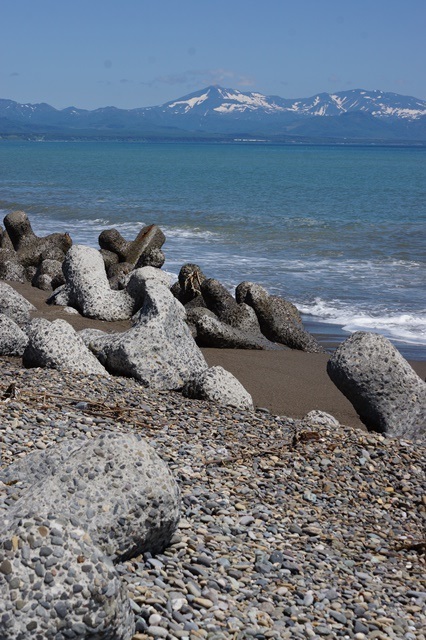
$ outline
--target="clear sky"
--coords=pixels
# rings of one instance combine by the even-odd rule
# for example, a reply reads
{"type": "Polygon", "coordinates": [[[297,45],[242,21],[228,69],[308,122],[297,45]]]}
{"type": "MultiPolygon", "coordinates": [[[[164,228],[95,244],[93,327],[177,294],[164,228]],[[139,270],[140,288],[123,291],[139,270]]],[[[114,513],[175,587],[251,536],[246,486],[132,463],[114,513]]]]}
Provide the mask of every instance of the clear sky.
{"type": "Polygon", "coordinates": [[[130,108],[161,104],[211,84],[291,98],[307,97],[322,91],[335,92],[353,88],[378,89],[426,99],[426,0],[0,0],[0,97],[23,102],[46,102],[57,108],[72,106],[91,109],[109,105],[130,108]]]}

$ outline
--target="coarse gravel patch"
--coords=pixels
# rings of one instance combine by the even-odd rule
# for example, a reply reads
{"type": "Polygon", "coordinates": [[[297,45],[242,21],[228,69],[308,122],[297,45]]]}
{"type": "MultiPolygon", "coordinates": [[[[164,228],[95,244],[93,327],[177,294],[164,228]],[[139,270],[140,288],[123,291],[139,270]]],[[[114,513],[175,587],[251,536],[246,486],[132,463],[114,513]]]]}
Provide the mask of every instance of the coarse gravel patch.
{"type": "MultiPolygon", "coordinates": [[[[345,427],[302,422],[263,411],[247,412],[189,399],[172,392],[149,392],[132,379],[77,375],[42,369],[24,370],[17,358],[0,358],[0,397],[13,382],[16,396],[0,403],[2,442],[2,468],[34,450],[48,447],[67,438],[88,439],[109,431],[140,432],[167,463],[178,482],[182,497],[182,518],[169,548],[154,557],[145,554],[116,565],[136,619],[136,640],[155,638],[177,639],[240,640],[247,638],[333,638],[426,640],[426,581],[425,542],[426,493],[425,446],[345,427]]],[[[24,482],[10,484],[1,484],[0,511],[4,513],[25,490],[24,482]]]]}

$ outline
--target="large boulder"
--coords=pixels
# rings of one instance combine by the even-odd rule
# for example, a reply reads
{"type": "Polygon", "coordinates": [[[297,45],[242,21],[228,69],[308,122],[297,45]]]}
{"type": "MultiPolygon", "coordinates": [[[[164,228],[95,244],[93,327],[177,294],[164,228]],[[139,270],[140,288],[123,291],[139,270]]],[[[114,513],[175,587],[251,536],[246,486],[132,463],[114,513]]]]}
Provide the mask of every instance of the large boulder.
{"type": "Polygon", "coordinates": [[[67,304],[76,308],[83,316],[107,321],[122,320],[130,318],[134,311],[134,299],[125,291],[115,291],[111,290],[106,273],[103,259],[98,250],[80,245],[74,245],[68,252],[63,265],[63,269],[66,281],[66,290],[61,292],[61,303],[63,304],[67,297],[67,304]]]}
{"type": "Polygon", "coordinates": [[[30,321],[31,312],[36,311],[36,308],[12,287],[6,283],[0,281],[0,312],[7,316],[19,324],[24,324],[30,321]]]}
{"type": "Polygon", "coordinates": [[[21,282],[25,282],[26,278],[25,269],[18,261],[17,255],[9,236],[6,230],[0,225],[0,279],[21,282]]]}
{"type": "Polygon", "coordinates": [[[113,252],[106,249],[100,249],[99,252],[101,255],[104,261],[105,268],[108,274],[108,270],[111,266],[119,263],[119,258],[117,254],[113,252]]]}
{"type": "Polygon", "coordinates": [[[195,343],[185,322],[185,311],[167,287],[150,279],[142,282],[144,289],[142,294],[144,301],[142,307],[134,319],[134,326],[127,331],[117,335],[114,339],[107,337],[104,345],[94,349],[95,354],[110,373],[136,378],[145,386],[159,390],[173,389],[178,390],[190,379],[207,368],[207,364],[201,352],[195,343]]]}
{"type": "Polygon", "coordinates": [[[241,349],[274,350],[286,348],[282,345],[279,345],[270,341],[260,333],[254,333],[235,328],[203,312],[208,310],[201,309],[199,312],[195,309],[188,313],[190,322],[195,328],[195,338],[198,345],[202,347],[241,349]]]}
{"type": "Polygon", "coordinates": [[[8,236],[13,246],[16,251],[23,246],[36,242],[36,236],[33,231],[27,215],[22,211],[13,211],[4,218],[4,222],[8,236]]]}
{"type": "Polygon", "coordinates": [[[13,245],[8,234],[6,230],[0,225],[0,246],[1,250],[14,251],[13,245]]]}
{"type": "Polygon", "coordinates": [[[187,383],[183,389],[183,396],[211,401],[221,405],[230,406],[243,410],[247,410],[252,411],[254,408],[251,396],[237,379],[231,373],[219,366],[214,366],[204,371],[187,383]]]}
{"type": "Polygon", "coordinates": [[[134,270],[129,263],[118,263],[111,266],[108,271],[109,284],[112,289],[117,290],[126,290],[129,295],[134,299],[134,309],[139,310],[143,302],[143,286],[140,284],[147,280],[155,280],[162,283],[169,288],[171,278],[170,274],[156,267],[150,266],[139,267],[134,270]]]}
{"type": "Polygon", "coordinates": [[[208,308],[223,322],[235,328],[254,333],[260,334],[260,327],[256,315],[251,308],[244,303],[239,304],[225,287],[216,279],[211,278],[203,281],[201,287],[201,291],[208,308]]]}
{"type": "Polygon", "coordinates": [[[166,238],[161,229],[157,225],[153,224],[145,227],[140,231],[136,238],[131,244],[127,253],[126,260],[137,268],[145,266],[149,266],[149,261],[146,261],[146,256],[148,256],[154,252],[161,250],[166,238]]]}
{"type": "Polygon", "coordinates": [[[159,553],[168,545],[178,523],[180,515],[180,497],[178,487],[166,464],[162,461],[151,446],[138,435],[109,433],[86,442],[84,446],[77,449],[65,442],[59,445],[60,450],[52,455],[48,449],[36,454],[36,461],[23,466],[19,463],[8,470],[9,482],[25,481],[25,468],[29,471],[39,465],[43,471],[35,471],[35,477],[40,479],[26,488],[14,505],[9,508],[7,516],[15,519],[29,517],[36,514],[47,518],[50,513],[58,513],[78,524],[105,553],[115,561],[123,561],[145,552],[159,553]]]}
{"type": "Polygon", "coordinates": [[[426,384],[415,372],[409,364],[386,338],[378,334],[366,332],[357,332],[340,345],[328,362],[327,371],[331,379],[352,404],[366,426],[372,430],[386,433],[392,436],[424,440],[426,436],[426,384]]]}
{"type": "MultiPolygon", "coordinates": [[[[271,295],[260,285],[248,281],[244,281],[236,287],[235,296],[238,303],[246,303],[253,307],[258,307],[260,315],[262,310],[261,308],[262,304],[269,303],[273,300],[280,301],[280,307],[279,312],[283,319],[292,321],[298,324],[302,325],[302,319],[300,313],[295,305],[289,301],[277,296],[271,295]]],[[[264,310],[267,312],[270,310],[264,310]]]]}
{"type": "Polygon", "coordinates": [[[145,266],[161,266],[164,262],[164,255],[160,250],[165,241],[165,237],[160,228],[156,225],[150,225],[142,227],[134,241],[126,241],[116,229],[104,230],[99,237],[99,244],[102,250],[114,253],[118,256],[119,262],[124,262],[129,264],[131,268],[137,268],[145,266]]]}
{"type": "Polygon", "coordinates": [[[94,439],[75,439],[65,440],[42,451],[35,451],[0,472],[0,480],[8,487],[13,487],[14,501],[1,512],[0,537],[0,637],[8,640],[80,638],[130,640],[134,634],[135,624],[129,601],[112,562],[125,560],[145,552],[160,553],[169,543],[178,523],[180,512],[179,489],[167,466],[139,435],[109,433],[94,439]]]}
{"type": "Polygon", "coordinates": [[[164,265],[165,261],[165,253],[159,248],[155,247],[143,252],[139,259],[137,263],[137,268],[149,267],[160,268],[164,265]]]}
{"type": "Polygon", "coordinates": [[[5,216],[4,221],[5,227],[12,244],[17,255],[18,262],[24,267],[32,266],[37,267],[44,259],[57,260],[62,262],[68,250],[72,245],[72,241],[68,233],[62,234],[56,233],[43,237],[36,236],[32,229],[28,216],[22,211],[15,211],[5,216]]]}
{"type": "Polygon", "coordinates": [[[185,305],[186,317],[186,322],[189,328],[190,328],[191,334],[196,341],[199,346],[203,346],[198,342],[197,337],[197,324],[202,316],[207,316],[218,320],[214,313],[205,307],[189,306],[189,307],[185,305]]]}
{"type": "MultiPolygon", "coordinates": [[[[195,309],[203,309],[210,312],[214,317],[218,317],[214,313],[209,310],[201,294],[197,296],[188,302],[184,304],[185,309],[187,313],[195,309]]],[[[180,286],[179,283],[175,283],[171,288],[172,293],[179,299],[179,292],[176,296],[176,289],[180,286]]]]}
{"type": "Polygon", "coordinates": [[[109,333],[98,329],[92,328],[85,328],[85,329],[78,331],[78,335],[89,349],[93,353],[97,353],[104,348],[108,341],[114,342],[117,338],[118,332],[113,332],[109,333]]]}
{"type": "Polygon", "coordinates": [[[135,269],[123,280],[123,286],[131,297],[133,297],[135,309],[140,309],[143,303],[145,288],[145,282],[149,280],[154,281],[168,288],[170,287],[170,275],[161,269],[150,266],[147,266],[135,269]]]}
{"type": "Polygon", "coordinates": [[[125,288],[123,283],[126,278],[131,272],[133,268],[131,264],[127,262],[118,262],[109,266],[107,270],[107,275],[111,289],[116,290],[121,290],[125,288]]]}
{"type": "Polygon", "coordinates": [[[10,318],[2,313],[0,313],[0,355],[15,356],[22,356],[23,353],[28,342],[28,336],[22,330],[17,323],[16,323],[10,318]]]}
{"type": "Polygon", "coordinates": [[[295,306],[280,297],[269,295],[265,289],[259,285],[249,282],[243,282],[236,288],[236,300],[240,303],[244,302],[253,308],[258,319],[262,333],[271,341],[281,343],[291,348],[309,352],[323,352],[324,350],[310,333],[304,329],[301,323],[300,316],[295,306]]]}
{"type": "Polygon", "coordinates": [[[202,284],[206,278],[201,269],[198,265],[191,263],[186,263],[180,269],[177,282],[173,285],[172,290],[173,295],[183,304],[185,305],[191,301],[196,300],[197,306],[206,306],[203,300],[201,289],[202,284]]]}
{"type": "Polygon", "coordinates": [[[47,367],[56,369],[82,373],[86,375],[93,374],[108,376],[105,369],[86,346],[70,324],[64,320],[58,319],[52,322],[42,318],[33,319],[28,328],[28,343],[23,354],[23,364],[27,367],[47,367]]]}
{"type": "Polygon", "coordinates": [[[7,250],[0,249],[0,280],[8,280],[14,282],[18,282],[25,283],[27,279],[26,270],[18,261],[15,253],[7,250]]]}
{"type": "Polygon", "coordinates": [[[126,592],[111,561],[93,541],[88,533],[76,522],[60,515],[52,508],[47,517],[34,513],[21,519],[9,515],[2,523],[0,534],[0,636],[3,640],[52,639],[79,638],[131,640],[135,629],[135,621],[126,592]]]}
{"type": "Polygon", "coordinates": [[[84,450],[89,438],[84,437],[64,439],[60,442],[41,450],[32,450],[31,453],[15,460],[12,464],[0,469],[0,481],[13,492],[14,496],[21,497],[33,485],[60,471],[66,460],[74,453],[80,450],[84,450]]]}
{"type": "Polygon", "coordinates": [[[102,252],[107,251],[113,254],[115,254],[120,262],[125,262],[128,250],[131,243],[125,240],[118,230],[114,229],[109,229],[101,232],[98,238],[99,245],[102,252]]]}
{"type": "Polygon", "coordinates": [[[65,283],[65,278],[62,269],[62,261],[45,259],[38,266],[35,274],[32,279],[32,285],[42,290],[48,291],[57,288],[65,283]]]}

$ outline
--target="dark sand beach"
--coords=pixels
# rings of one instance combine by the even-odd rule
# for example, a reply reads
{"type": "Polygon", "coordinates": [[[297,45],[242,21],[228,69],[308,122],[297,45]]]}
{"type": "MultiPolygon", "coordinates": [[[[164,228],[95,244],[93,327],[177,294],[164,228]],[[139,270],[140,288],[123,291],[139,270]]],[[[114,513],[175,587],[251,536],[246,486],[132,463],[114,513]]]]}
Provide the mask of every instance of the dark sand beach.
{"type": "MultiPolygon", "coordinates": [[[[311,410],[321,410],[331,414],[342,424],[364,428],[351,404],[330,380],[326,371],[326,365],[329,355],[306,353],[294,350],[276,351],[264,351],[229,349],[202,349],[209,366],[220,365],[235,375],[251,394],[256,407],[268,409],[271,413],[300,419],[311,410]]],[[[33,317],[44,317],[52,321],[57,318],[65,319],[77,330],[89,327],[109,332],[126,330],[130,325],[130,321],[114,322],[100,321],[65,312],[62,307],[46,304],[48,293],[26,284],[10,282],[11,285],[38,308],[33,317]]],[[[411,366],[424,380],[426,376],[426,362],[411,362],[411,366]]]]}

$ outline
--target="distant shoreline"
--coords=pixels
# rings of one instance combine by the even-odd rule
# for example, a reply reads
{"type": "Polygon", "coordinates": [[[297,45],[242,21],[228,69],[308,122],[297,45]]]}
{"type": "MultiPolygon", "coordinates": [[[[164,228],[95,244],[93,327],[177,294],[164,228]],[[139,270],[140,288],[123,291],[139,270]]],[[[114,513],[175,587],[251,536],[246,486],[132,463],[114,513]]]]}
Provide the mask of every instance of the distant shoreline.
{"type": "Polygon", "coordinates": [[[205,136],[190,135],[163,137],[165,136],[135,135],[112,136],[104,135],[88,135],[70,134],[57,136],[52,134],[13,134],[0,132],[0,142],[11,142],[15,141],[26,142],[124,142],[139,144],[217,144],[250,145],[308,146],[315,147],[321,146],[352,147],[375,148],[379,147],[390,148],[417,148],[422,149],[426,148],[426,140],[413,141],[409,140],[358,139],[320,138],[316,139],[292,138],[279,137],[275,138],[266,136],[262,139],[241,138],[240,134],[233,134],[229,136],[205,136]]]}

